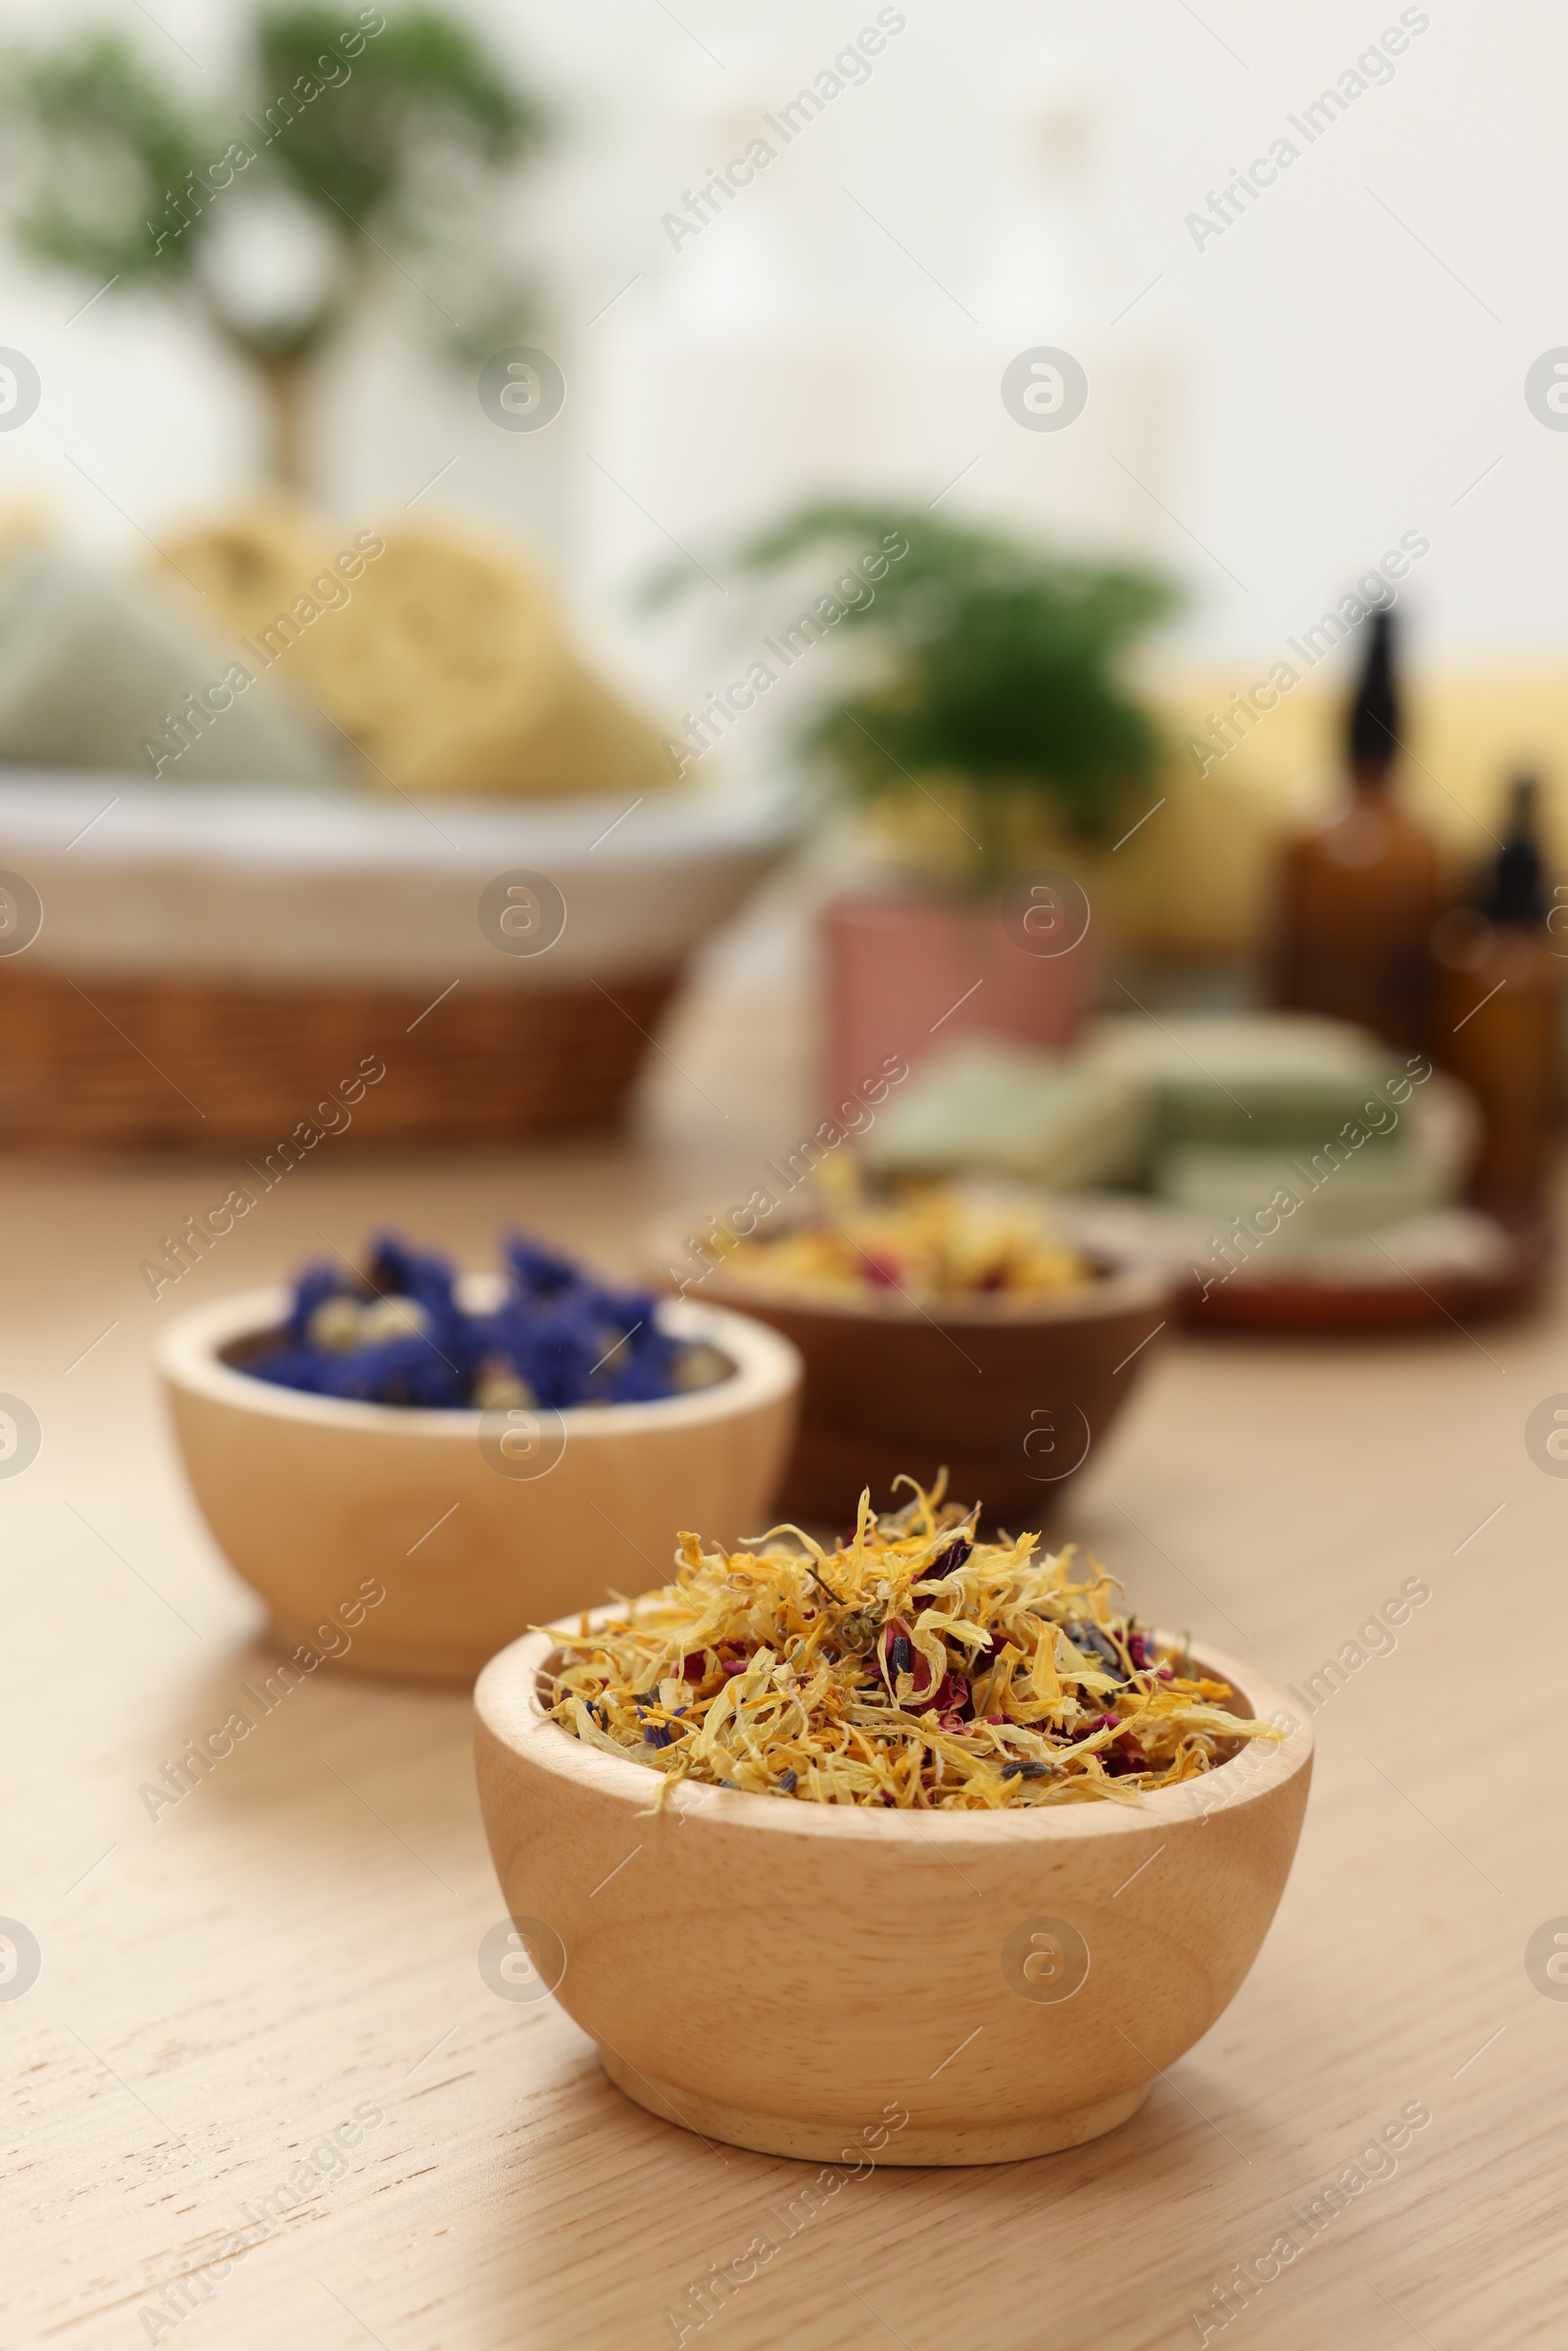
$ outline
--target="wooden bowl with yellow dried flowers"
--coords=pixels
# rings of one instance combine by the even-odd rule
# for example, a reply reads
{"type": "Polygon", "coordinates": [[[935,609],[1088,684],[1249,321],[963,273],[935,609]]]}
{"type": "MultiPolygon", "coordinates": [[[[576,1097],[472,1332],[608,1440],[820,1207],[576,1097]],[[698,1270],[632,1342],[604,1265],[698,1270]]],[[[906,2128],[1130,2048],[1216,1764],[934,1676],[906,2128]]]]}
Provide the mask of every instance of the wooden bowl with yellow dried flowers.
{"type": "Polygon", "coordinates": [[[1037,1557],[1035,1539],[986,1545],[968,1515],[922,1494],[878,1521],[863,1498],[856,1535],[828,1553],[784,1529],[732,1555],[680,1537],[676,1582],[630,1607],[537,1631],[493,1658],[476,1687],[478,1780],[487,1832],[512,1924],[511,1983],[523,1995],[553,1993],[597,2042],[607,2075],[633,2100],[666,2121],[766,2153],[830,2161],[973,2165],[1035,2156],[1092,2139],[1134,2115],[1155,2078],[1216,2022],[1254,1960],[1288,1877],[1307,1795],[1312,1740],[1273,1683],[1208,1649],[1195,1654],[1117,1610],[1111,1579],[1067,1551],[1037,1557]]]}

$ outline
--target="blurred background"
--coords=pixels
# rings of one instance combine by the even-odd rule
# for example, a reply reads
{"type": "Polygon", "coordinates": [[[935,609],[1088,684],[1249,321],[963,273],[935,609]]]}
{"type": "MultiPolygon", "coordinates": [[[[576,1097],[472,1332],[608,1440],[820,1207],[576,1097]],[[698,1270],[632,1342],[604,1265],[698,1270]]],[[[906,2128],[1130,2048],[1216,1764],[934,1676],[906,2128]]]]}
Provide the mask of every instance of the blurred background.
{"type": "MultiPolygon", "coordinates": [[[[484,208],[498,246],[535,289],[534,325],[571,379],[571,399],[548,440],[497,433],[434,347],[450,321],[388,265],[356,327],[323,362],[311,431],[312,487],[343,510],[401,505],[453,457],[442,505],[514,524],[547,551],[584,612],[637,650],[623,600],[668,540],[730,532],[825,484],[926,502],[972,464],[949,506],[1079,534],[1175,565],[1194,590],[1173,644],[1191,661],[1245,666],[1315,615],[1404,528],[1433,536],[1418,591],[1423,649],[1446,664],[1550,660],[1565,614],[1542,503],[1554,497],[1557,453],[1523,404],[1524,371],[1559,332],[1551,296],[1531,270],[1528,223],[1549,205],[1551,14],[1528,4],[1498,27],[1435,20],[1312,148],[1287,122],[1356,60],[1381,28],[1347,5],[1247,43],[1221,8],[1110,7],[1086,30],[1061,12],[998,6],[980,32],[920,11],[710,232],[672,246],[661,220],[839,53],[860,25],[824,6],[768,12],[612,3],[577,18],[472,3],[455,16],[553,121],[551,139],[484,208]],[[1096,389],[1080,431],[1025,437],[1001,408],[997,380],[1017,349],[1054,338],[1077,348],[1096,389]],[[1282,133],[1304,150],[1244,221],[1197,247],[1185,220],[1282,133]],[[1456,143],[1490,198],[1481,221],[1450,166],[1456,143]]],[[[136,524],[159,529],[230,497],[262,464],[268,418],[244,371],[187,314],[129,287],[66,324],[86,294],[7,244],[3,282],[8,330],[48,378],[49,399],[6,456],[7,490],[44,493],[87,545],[133,562],[136,524]],[[135,520],[120,518],[71,465],[72,456],[102,478],[135,520]]],[[[66,5],[51,13],[46,52],[111,26],[171,105],[197,112],[256,87],[251,8],[166,0],[156,11],[66,5]]],[[[648,665],[672,702],[710,682],[700,662],[676,677],[648,665]]],[[[423,278],[469,333],[451,278],[423,278]]],[[[12,38],[38,42],[25,11],[8,11],[12,38]]]]}
{"type": "Polygon", "coordinates": [[[796,1122],[816,1113],[883,1023],[857,972],[857,893],[978,906],[1040,872],[1080,891],[1094,945],[1062,971],[1001,978],[922,1056],[976,1031],[1058,1055],[1101,1006],[1213,1014],[1285,1004],[1433,1052],[1480,1096],[1501,1053],[1533,1141],[1453,1145],[1449,1186],[1536,1203],[1558,1087],[1552,898],[1568,733],[1551,514],[1567,454],[1550,298],[1497,220],[1537,218],[1547,199],[1544,10],[1484,30],[1408,6],[1372,30],[1348,7],[1267,30],[1181,5],[1113,8],[1093,25],[1003,6],[980,32],[913,9],[779,17],[640,0],[568,20],[501,9],[305,10],[161,2],[9,24],[0,519],[9,644],[0,660],[0,838],[51,918],[14,915],[16,1038],[0,1085],[19,1141],[263,1142],[307,1078],[305,1032],[345,1036],[344,992],[465,990],[416,1041],[438,1066],[364,1123],[398,1141],[540,1135],[617,1115],[639,1071],[643,1119],[719,1136],[713,1088],[673,1077],[724,1027],[796,1122]],[[1377,760],[1400,842],[1330,855],[1324,906],[1292,880],[1286,845],[1346,812],[1357,685],[1392,702],[1377,760]],[[574,911],[550,964],[474,934],[474,882],[543,871],[574,911]],[[156,1111],[99,1069],[107,1019],[156,1064],[187,1054],[156,1111]],[[1393,922],[1406,964],[1391,1014],[1378,973],[1337,970],[1393,922]],[[1530,869],[1497,948],[1497,860],[1511,841],[1530,869]],[[500,1053],[524,1076],[481,1118],[475,1071],[500,1053]],[[43,1103],[50,1054],[78,1071],[68,1117],[43,1103]],[[1458,143],[1490,190],[1483,227],[1449,160],[1458,143]],[[259,1036],[258,989],[296,1034],[293,1053],[259,1036]],[[219,1064],[224,1117],[190,1124],[219,1064]],[[1484,1011],[1501,953],[1530,960],[1484,1011]]]}

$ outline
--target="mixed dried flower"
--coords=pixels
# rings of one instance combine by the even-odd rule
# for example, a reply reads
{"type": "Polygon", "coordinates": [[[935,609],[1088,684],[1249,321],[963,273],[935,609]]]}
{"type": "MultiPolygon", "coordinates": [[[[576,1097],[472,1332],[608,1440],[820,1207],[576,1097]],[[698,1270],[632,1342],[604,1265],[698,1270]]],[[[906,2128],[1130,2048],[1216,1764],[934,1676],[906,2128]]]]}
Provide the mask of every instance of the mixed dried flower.
{"type": "Polygon", "coordinates": [[[824,1163],[817,1174],[817,1200],[808,1216],[721,1246],[729,1278],[758,1288],[830,1297],[893,1292],[915,1297],[1056,1291],[1091,1280],[1093,1272],[1080,1254],[1054,1235],[1039,1206],[948,1185],[923,1186],[884,1197],[862,1192],[847,1160],[824,1163]]]}
{"type": "Polygon", "coordinates": [[[695,1533],[678,1537],[676,1579],[603,1624],[562,1639],[542,1694],[555,1722],[577,1739],[664,1775],[658,1802],[677,1779],[822,1802],[971,1810],[1137,1797],[1203,1774],[1248,1739],[1278,1739],[1275,1727],[1228,1712],[1231,1685],[1202,1675],[1180,1648],[1161,1643],[1115,1604],[1115,1582],[1073,1547],[1036,1557],[1038,1537],[979,1541],[977,1510],[942,1504],[939,1488],[879,1518],[863,1494],[856,1530],[829,1551],[796,1527],[779,1527],[741,1551],[706,1550],[695,1533]]]}

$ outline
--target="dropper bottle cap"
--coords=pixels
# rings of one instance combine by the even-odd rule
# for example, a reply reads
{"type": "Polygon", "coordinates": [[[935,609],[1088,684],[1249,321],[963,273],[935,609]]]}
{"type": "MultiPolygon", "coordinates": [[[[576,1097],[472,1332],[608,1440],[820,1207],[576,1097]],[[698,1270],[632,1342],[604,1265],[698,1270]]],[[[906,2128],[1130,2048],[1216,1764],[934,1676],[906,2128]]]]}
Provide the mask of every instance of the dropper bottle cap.
{"type": "Polygon", "coordinates": [[[1494,864],[1485,910],[1494,924],[1528,928],[1544,923],[1547,906],[1544,860],[1537,831],[1538,781],[1532,774],[1519,774],[1512,780],[1511,808],[1505,840],[1494,864]]]}
{"type": "Polygon", "coordinates": [[[1393,662],[1393,612],[1382,607],[1372,613],[1365,659],[1348,717],[1348,762],[1357,779],[1381,780],[1391,766],[1399,744],[1401,717],[1393,662]]]}

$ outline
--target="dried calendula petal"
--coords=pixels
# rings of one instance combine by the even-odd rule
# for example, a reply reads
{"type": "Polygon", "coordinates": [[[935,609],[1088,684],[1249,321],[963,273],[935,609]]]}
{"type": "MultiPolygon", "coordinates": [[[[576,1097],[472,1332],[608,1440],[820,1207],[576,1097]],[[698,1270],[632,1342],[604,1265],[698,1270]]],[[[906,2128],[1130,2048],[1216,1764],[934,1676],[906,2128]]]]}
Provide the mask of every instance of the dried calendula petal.
{"type": "Polygon", "coordinates": [[[1117,1604],[1114,1580],[1071,1545],[1037,1557],[1038,1537],[984,1543],[975,1532],[978,1511],[941,1502],[941,1487],[879,1518],[862,1494],[855,1531],[829,1553],[796,1527],[778,1527],[736,1553],[708,1548],[694,1532],[678,1536],[675,1579],[592,1632],[585,1624],[562,1641],[547,1695],[561,1730],[661,1774],[657,1802],[681,1779],[815,1802],[980,1810],[1102,1799],[1122,1802],[1204,1773],[1247,1739],[1280,1739],[1276,1727],[1229,1713],[1230,1685],[1192,1675],[1183,1650],[1163,1647],[1117,1604]]]}

